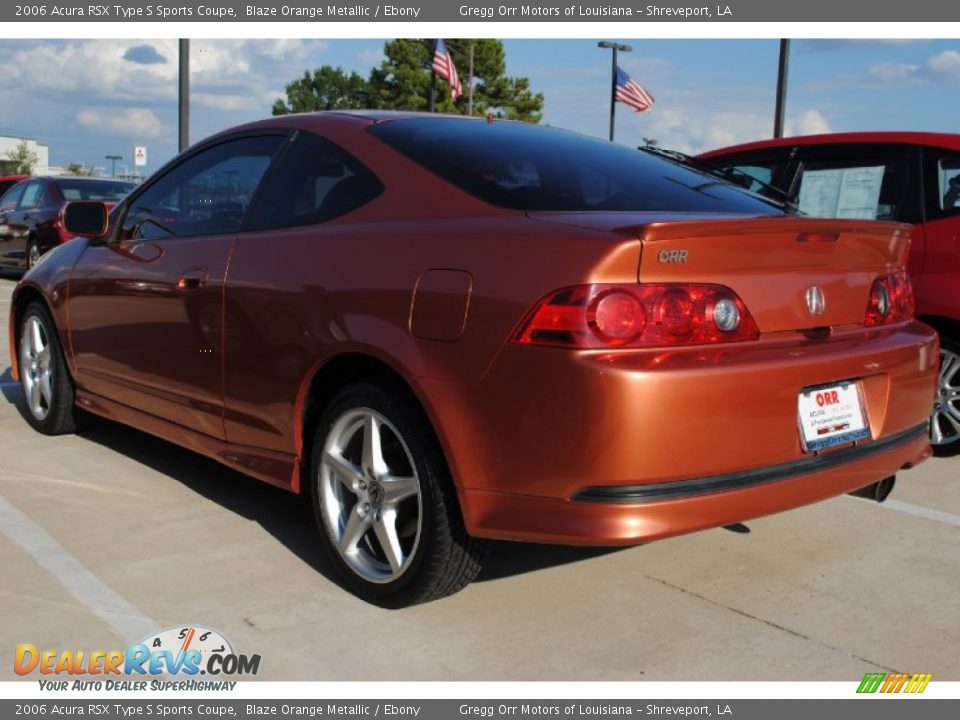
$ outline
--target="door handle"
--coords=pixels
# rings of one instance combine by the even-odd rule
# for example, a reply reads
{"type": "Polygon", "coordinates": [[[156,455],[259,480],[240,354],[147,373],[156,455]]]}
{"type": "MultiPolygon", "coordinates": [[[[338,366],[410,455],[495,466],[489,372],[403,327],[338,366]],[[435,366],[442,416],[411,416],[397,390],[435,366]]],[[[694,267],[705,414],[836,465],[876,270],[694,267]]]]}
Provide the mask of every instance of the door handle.
{"type": "Polygon", "coordinates": [[[177,287],[182,290],[194,290],[202,288],[205,284],[208,276],[208,269],[205,267],[197,267],[184,270],[177,282],[177,287]]]}

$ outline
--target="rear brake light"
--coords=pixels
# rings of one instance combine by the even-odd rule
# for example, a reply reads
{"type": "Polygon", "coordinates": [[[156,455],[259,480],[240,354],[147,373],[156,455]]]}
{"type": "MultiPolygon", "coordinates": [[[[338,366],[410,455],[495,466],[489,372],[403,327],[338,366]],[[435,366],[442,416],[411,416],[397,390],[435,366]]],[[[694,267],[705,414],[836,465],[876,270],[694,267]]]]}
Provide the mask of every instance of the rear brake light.
{"type": "Polygon", "coordinates": [[[617,285],[597,284],[566,288],[552,293],[537,303],[525,319],[513,339],[520,344],[596,349],[657,347],[746,341],[759,338],[759,331],[747,308],[733,291],[723,286],[706,284],[661,284],[617,285]]]}
{"type": "Polygon", "coordinates": [[[912,286],[909,276],[904,270],[877,277],[871,288],[866,314],[865,325],[869,327],[900,322],[906,320],[912,319],[914,315],[914,298],[912,286]]]}

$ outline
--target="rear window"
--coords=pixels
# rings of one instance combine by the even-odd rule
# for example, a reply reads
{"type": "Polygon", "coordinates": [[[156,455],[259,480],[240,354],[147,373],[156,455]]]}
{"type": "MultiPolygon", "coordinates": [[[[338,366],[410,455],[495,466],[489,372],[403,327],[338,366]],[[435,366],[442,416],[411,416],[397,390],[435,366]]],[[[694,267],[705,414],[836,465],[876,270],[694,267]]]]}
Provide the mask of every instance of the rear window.
{"type": "Polygon", "coordinates": [[[779,208],[717,178],[625,146],[562,130],[520,123],[449,118],[424,118],[383,122],[370,127],[370,132],[397,150],[454,185],[487,202],[506,208],[533,211],[632,211],[721,212],[749,214],[783,214],[779,208]]]}
{"type": "Polygon", "coordinates": [[[136,184],[127,182],[107,180],[91,180],[59,179],[55,181],[65,199],[69,201],[80,200],[89,200],[111,202],[117,201],[134,188],[136,184]]]}

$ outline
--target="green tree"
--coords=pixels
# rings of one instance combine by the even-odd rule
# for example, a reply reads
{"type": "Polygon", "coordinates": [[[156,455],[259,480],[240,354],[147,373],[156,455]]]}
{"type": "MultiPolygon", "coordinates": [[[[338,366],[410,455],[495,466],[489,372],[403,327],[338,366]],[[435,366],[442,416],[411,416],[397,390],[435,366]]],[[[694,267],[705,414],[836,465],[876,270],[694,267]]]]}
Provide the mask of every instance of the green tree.
{"type": "Polygon", "coordinates": [[[93,168],[84,165],[83,163],[72,161],[64,168],[65,174],[79,176],[91,176],[93,173],[93,168]]]}
{"type": "Polygon", "coordinates": [[[370,92],[368,81],[356,72],[348,74],[340,68],[325,65],[312,72],[305,71],[302,78],[297,79],[286,86],[286,99],[278,99],[274,104],[272,110],[273,115],[330,110],[367,108],[371,106],[369,98],[370,92]]]}
{"type": "Polygon", "coordinates": [[[6,152],[6,156],[12,167],[12,174],[23,174],[28,175],[32,174],[35,166],[39,159],[38,155],[34,152],[30,150],[27,139],[20,139],[15,148],[6,152]]]}
{"type": "MultiPolygon", "coordinates": [[[[544,95],[531,92],[528,79],[506,76],[505,50],[501,41],[492,39],[450,39],[445,42],[457,68],[463,87],[463,95],[455,101],[451,97],[448,84],[441,78],[437,78],[435,108],[440,112],[467,114],[469,108],[470,52],[473,47],[473,115],[485,115],[492,112],[495,116],[535,123],[540,121],[544,95]]],[[[433,39],[408,40],[400,39],[386,43],[384,49],[385,59],[379,68],[371,72],[370,85],[378,107],[402,110],[428,110],[431,76],[430,67],[435,43],[433,39]]]]}
{"type": "MultiPolygon", "coordinates": [[[[410,40],[400,39],[385,43],[385,58],[379,67],[372,70],[368,81],[355,72],[348,74],[340,68],[324,66],[287,85],[285,99],[278,99],[273,106],[273,114],[339,109],[358,109],[363,108],[423,111],[428,110],[431,79],[430,65],[432,60],[435,40],[431,39],[410,40]]],[[[436,83],[435,109],[439,112],[467,114],[469,106],[470,59],[471,45],[473,50],[473,115],[485,115],[491,113],[499,117],[535,123],[541,120],[544,95],[532,92],[527,78],[506,76],[505,50],[501,41],[489,39],[467,40],[450,39],[445,41],[457,67],[463,88],[463,95],[455,102],[451,97],[448,84],[440,77],[436,83]]]]}

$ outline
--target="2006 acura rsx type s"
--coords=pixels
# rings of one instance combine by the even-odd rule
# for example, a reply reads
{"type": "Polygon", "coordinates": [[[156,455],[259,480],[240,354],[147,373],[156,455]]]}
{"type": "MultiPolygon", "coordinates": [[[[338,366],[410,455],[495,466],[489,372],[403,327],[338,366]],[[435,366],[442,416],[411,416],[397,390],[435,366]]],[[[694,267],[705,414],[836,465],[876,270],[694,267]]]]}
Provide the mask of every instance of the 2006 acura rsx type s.
{"type": "Polygon", "coordinates": [[[486,538],[574,544],[624,545],[761,516],[879,483],[928,456],[928,415],[936,380],[939,347],[933,330],[913,319],[912,290],[903,269],[911,229],[895,223],[802,218],[715,177],[653,155],[563,131],[494,120],[370,112],[285,116],[243,126],[208,139],[179,156],[109,211],[95,201],[68,204],[63,221],[79,237],[47,253],[15,289],[10,324],[14,374],[23,384],[30,424],[45,434],[69,433],[90,412],[136,426],[274,484],[311,495],[323,544],[352,591],[380,605],[401,606],[454,593],[478,574],[486,538]]]}

